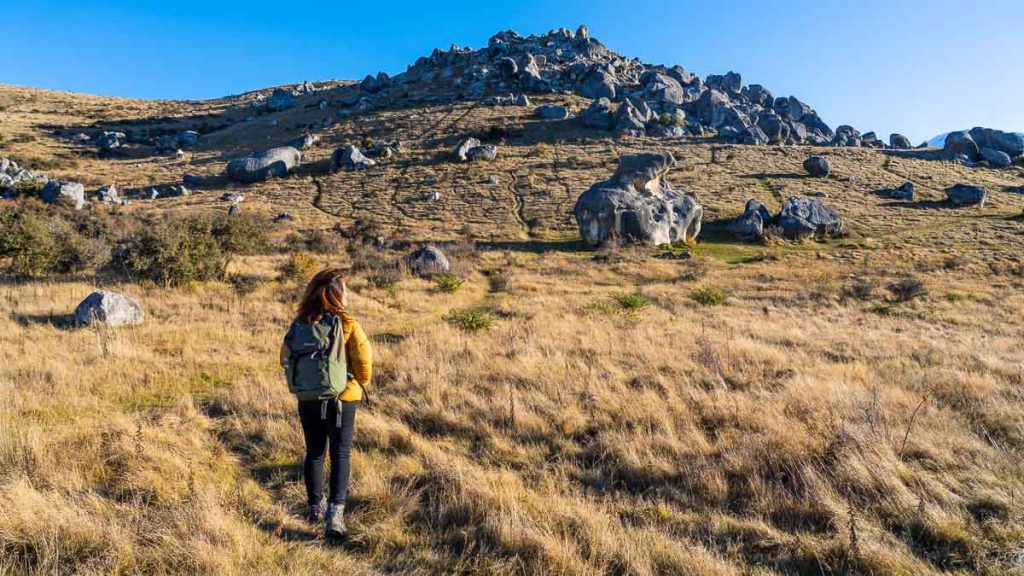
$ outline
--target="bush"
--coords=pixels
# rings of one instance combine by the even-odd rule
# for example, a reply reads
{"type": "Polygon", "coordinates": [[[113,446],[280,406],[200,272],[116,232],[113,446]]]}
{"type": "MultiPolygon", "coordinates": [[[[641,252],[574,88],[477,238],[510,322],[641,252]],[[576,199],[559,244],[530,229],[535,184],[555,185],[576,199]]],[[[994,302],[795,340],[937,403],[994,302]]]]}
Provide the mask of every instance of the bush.
{"type": "Polygon", "coordinates": [[[874,297],[874,292],[876,288],[876,284],[874,280],[863,276],[855,279],[843,288],[842,295],[845,297],[851,297],[856,299],[865,301],[870,300],[874,297]]]}
{"type": "Polygon", "coordinates": [[[722,304],[725,299],[725,294],[721,289],[713,287],[706,287],[696,291],[691,294],[691,299],[705,306],[713,306],[722,304]]]}
{"type": "Polygon", "coordinates": [[[252,293],[259,289],[263,282],[263,278],[257,275],[243,274],[234,274],[229,277],[228,281],[232,286],[237,294],[244,296],[252,293]]]}
{"type": "Polygon", "coordinates": [[[473,332],[488,329],[492,327],[495,321],[493,316],[486,311],[477,309],[469,309],[467,310],[453,310],[444,315],[442,319],[451,325],[463,330],[473,332]]]}
{"type": "Polygon", "coordinates": [[[245,213],[232,214],[222,213],[210,219],[210,232],[220,246],[222,250],[229,254],[247,255],[258,254],[266,251],[269,246],[269,241],[267,233],[267,223],[262,217],[245,213]]]}
{"type": "Polygon", "coordinates": [[[456,275],[449,273],[439,273],[434,275],[434,280],[438,290],[445,293],[454,293],[458,291],[461,286],[465,283],[465,279],[460,278],[456,275]]]}
{"type": "Polygon", "coordinates": [[[287,260],[279,267],[279,272],[282,280],[290,280],[302,283],[308,282],[319,271],[321,264],[317,258],[311,253],[303,251],[299,251],[291,254],[287,260]]]}
{"type": "Polygon", "coordinates": [[[639,312],[647,308],[650,304],[650,299],[639,293],[625,293],[611,296],[619,305],[623,311],[630,313],[639,312]]]}
{"type": "Polygon", "coordinates": [[[895,302],[908,302],[914,299],[925,296],[928,292],[923,282],[919,279],[912,276],[908,276],[889,284],[886,288],[892,296],[895,302]]]}
{"type": "Polygon", "coordinates": [[[109,260],[111,249],[102,226],[91,220],[70,218],[58,209],[34,204],[28,204],[17,208],[5,210],[0,215],[0,257],[9,258],[8,267],[11,273],[22,276],[39,277],[47,274],[80,272],[90,268],[102,266],[109,260]]]}
{"type": "Polygon", "coordinates": [[[144,278],[163,285],[178,285],[194,281],[217,280],[224,279],[234,250],[239,249],[239,244],[226,236],[222,228],[219,234],[214,234],[214,221],[208,218],[191,217],[166,220],[155,225],[143,226],[139,232],[127,239],[127,245],[122,257],[122,264],[127,271],[135,273],[144,278]]]}

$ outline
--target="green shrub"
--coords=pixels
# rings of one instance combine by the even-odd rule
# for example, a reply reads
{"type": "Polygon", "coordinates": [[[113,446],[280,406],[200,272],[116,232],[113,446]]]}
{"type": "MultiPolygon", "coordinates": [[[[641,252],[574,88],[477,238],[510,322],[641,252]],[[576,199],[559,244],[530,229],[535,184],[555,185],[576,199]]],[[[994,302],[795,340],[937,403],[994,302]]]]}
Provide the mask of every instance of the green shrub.
{"type": "Polygon", "coordinates": [[[208,218],[191,217],[169,219],[154,225],[140,227],[139,232],[129,237],[122,258],[122,264],[127,271],[137,274],[141,277],[163,285],[179,285],[194,281],[217,280],[225,278],[227,268],[236,245],[222,236],[218,237],[213,232],[213,222],[208,218]]]}
{"type": "Polygon", "coordinates": [[[465,283],[465,279],[463,279],[454,274],[448,273],[439,273],[434,275],[435,284],[438,290],[445,293],[454,293],[458,291],[461,286],[465,283]]]}
{"type": "Polygon", "coordinates": [[[634,313],[639,312],[647,308],[650,304],[650,299],[639,293],[624,293],[613,295],[612,298],[621,308],[625,313],[634,313]]]}
{"type": "Polygon", "coordinates": [[[691,295],[691,299],[705,306],[714,306],[722,304],[725,299],[725,294],[721,289],[713,287],[706,287],[695,291],[691,295]]]}
{"type": "Polygon", "coordinates": [[[485,310],[475,309],[466,309],[464,310],[452,310],[443,316],[442,319],[453,326],[463,330],[473,332],[488,329],[492,327],[495,321],[493,316],[485,310]]]}
{"type": "Polygon", "coordinates": [[[928,291],[924,283],[918,278],[911,276],[907,276],[887,285],[886,288],[892,296],[895,302],[908,302],[914,299],[928,295],[928,291]]]}
{"type": "Polygon", "coordinates": [[[7,258],[9,271],[18,276],[39,277],[47,274],[80,272],[90,268],[102,266],[110,259],[111,247],[101,226],[87,219],[72,219],[56,208],[29,203],[21,206],[0,212],[0,258],[7,258]]]}
{"type": "Polygon", "coordinates": [[[213,217],[210,222],[210,233],[216,239],[222,250],[229,254],[246,255],[258,254],[266,251],[269,246],[269,241],[267,233],[267,222],[259,216],[242,212],[235,214],[221,213],[213,217]]]}

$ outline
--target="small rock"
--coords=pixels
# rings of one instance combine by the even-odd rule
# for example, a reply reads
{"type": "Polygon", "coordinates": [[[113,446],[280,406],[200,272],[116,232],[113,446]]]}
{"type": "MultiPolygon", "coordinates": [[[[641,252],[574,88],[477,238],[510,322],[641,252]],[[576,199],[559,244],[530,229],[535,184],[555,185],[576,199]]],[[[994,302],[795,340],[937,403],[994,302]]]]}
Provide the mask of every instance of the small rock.
{"type": "Polygon", "coordinates": [[[570,114],[568,109],[564,106],[556,105],[546,105],[537,107],[536,112],[539,119],[546,121],[555,121],[568,119],[570,114]]]}
{"type": "Polygon", "coordinates": [[[54,180],[47,183],[40,191],[40,198],[47,203],[66,203],[72,206],[77,210],[82,209],[85,205],[85,190],[83,185],[77,182],[59,181],[54,180]]]}
{"type": "Polygon", "coordinates": [[[438,273],[447,273],[450,269],[450,264],[446,255],[436,246],[426,243],[406,257],[406,265],[411,272],[424,277],[428,277],[438,273]]]}
{"type": "Polygon", "coordinates": [[[807,173],[814,177],[824,178],[829,176],[830,172],[830,164],[827,158],[820,156],[812,156],[803,161],[803,167],[807,173]]]}
{"type": "Polygon", "coordinates": [[[349,171],[366,169],[375,165],[375,161],[365,156],[359,149],[352,145],[335,150],[332,156],[332,170],[336,171],[343,168],[349,171]]]}
{"type": "Polygon", "coordinates": [[[472,147],[466,154],[467,160],[472,162],[483,161],[493,161],[496,159],[498,151],[497,146],[489,144],[472,147]]]}
{"type": "Polygon", "coordinates": [[[957,206],[975,205],[982,207],[986,201],[988,192],[985,187],[959,183],[945,190],[950,203],[957,206]]]}

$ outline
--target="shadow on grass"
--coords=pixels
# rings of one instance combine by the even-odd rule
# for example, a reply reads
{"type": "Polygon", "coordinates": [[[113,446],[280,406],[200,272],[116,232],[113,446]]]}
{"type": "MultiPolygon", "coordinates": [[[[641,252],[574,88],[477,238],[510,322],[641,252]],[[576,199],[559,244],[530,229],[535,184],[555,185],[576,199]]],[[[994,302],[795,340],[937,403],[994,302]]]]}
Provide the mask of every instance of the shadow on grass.
{"type": "Polygon", "coordinates": [[[78,327],[73,314],[59,314],[52,313],[48,314],[14,314],[10,317],[22,327],[27,327],[35,325],[50,325],[61,330],[73,330],[78,327]]]}
{"type": "Polygon", "coordinates": [[[880,203],[879,206],[886,207],[890,207],[914,209],[939,209],[944,208],[948,209],[969,208],[972,206],[958,206],[945,200],[938,201],[934,200],[900,201],[892,201],[880,203]]]}
{"type": "Polygon", "coordinates": [[[542,240],[478,242],[478,248],[485,250],[502,250],[516,252],[524,252],[538,254],[557,252],[569,253],[576,252],[592,252],[595,248],[588,245],[581,240],[542,240]]]}

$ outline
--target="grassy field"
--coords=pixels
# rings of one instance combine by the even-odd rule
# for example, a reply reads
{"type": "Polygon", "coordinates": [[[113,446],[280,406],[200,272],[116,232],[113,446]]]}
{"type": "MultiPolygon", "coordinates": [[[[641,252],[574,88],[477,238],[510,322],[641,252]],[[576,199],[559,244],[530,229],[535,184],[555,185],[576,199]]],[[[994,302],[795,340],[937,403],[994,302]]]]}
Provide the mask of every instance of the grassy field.
{"type": "MultiPolygon", "coordinates": [[[[710,143],[590,140],[567,127],[538,127],[515,110],[473,110],[411,109],[355,117],[329,128],[326,144],[310,153],[309,172],[245,189],[244,210],[256,214],[293,213],[296,220],[272,228],[278,251],[235,259],[229,272],[252,279],[243,291],[226,281],[166,287],[90,273],[33,280],[5,277],[0,285],[0,573],[304,573],[327,569],[354,573],[627,574],[1024,574],[1024,228],[1019,170],[974,169],[866,150],[830,150],[834,177],[815,181],[799,175],[805,149],[735,147],[711,163],[710,143]],[[375,342],[374,406],[358,413],[348,544],[334,547],[302,520],[301,431],[275,357],[300,284],[279,274],[293,232],[351,226],[357,218],[376,220],[390,236],[411,240],[461,240],[455,267],[467,281],[452,294],[411,275],[380,288],[344,247],[315,255],[320,262],[352,267],[353,310],[375,342]],[[682,159],[669,181],[696,194],[706,209],[705,232],[687,260],[659,260],[643,249],[596,252],[579,248],[568,211],[579,192],[609,175],[620,152],[663,147],[682,159]],[[825,242],[742,244],[721,232],[751,195],[776,208],[780,199],[817,190],[848,220],[849,236],[825,242]],[[67,317],[96,284],[136,297],[148,314],[145,324],[127,329],[73,328],[67,317]],[[335,145],[364,138],[402,138],[410,152],[363,173],[316,173],[335,145]],[[444,157],[458,135],[500,123],[512,126],[493,165],[456,166],[444,157]],[[953,209],[937,204],[944,187],[960,180],[988,185],[993,196],[983,209],[953,209]],[[910,178],[923,192],[922,202],[897,205],[872,193],[910,178]],[[920,282],[927,294],[901,302],[909,279],[920,282]],[[433,189],[443,194],[437,203],[418,199],[433,189]]],[[[178,182],[183,172],[215,173],[232,153],[271,142],[264,118],[217,130],[188,158],[103,159],[53,135],[60,129],[150,117],[237,114],[230,100],[207,103],[145,103],[3,88],[0,102],[13,120],[0,125],[1,154],[48,163],[47,173],[103,184],[178,182]]],[[[187,198],[135,203],[118,211],[140,217],[224,210],[222,186],[187,198]]],[[[304,108],[282,113],[275,131],[283,133],[319,112],[304,108]]],[[[390,262],[404,253],[382,249],[359,261],[390,262]]]]}

